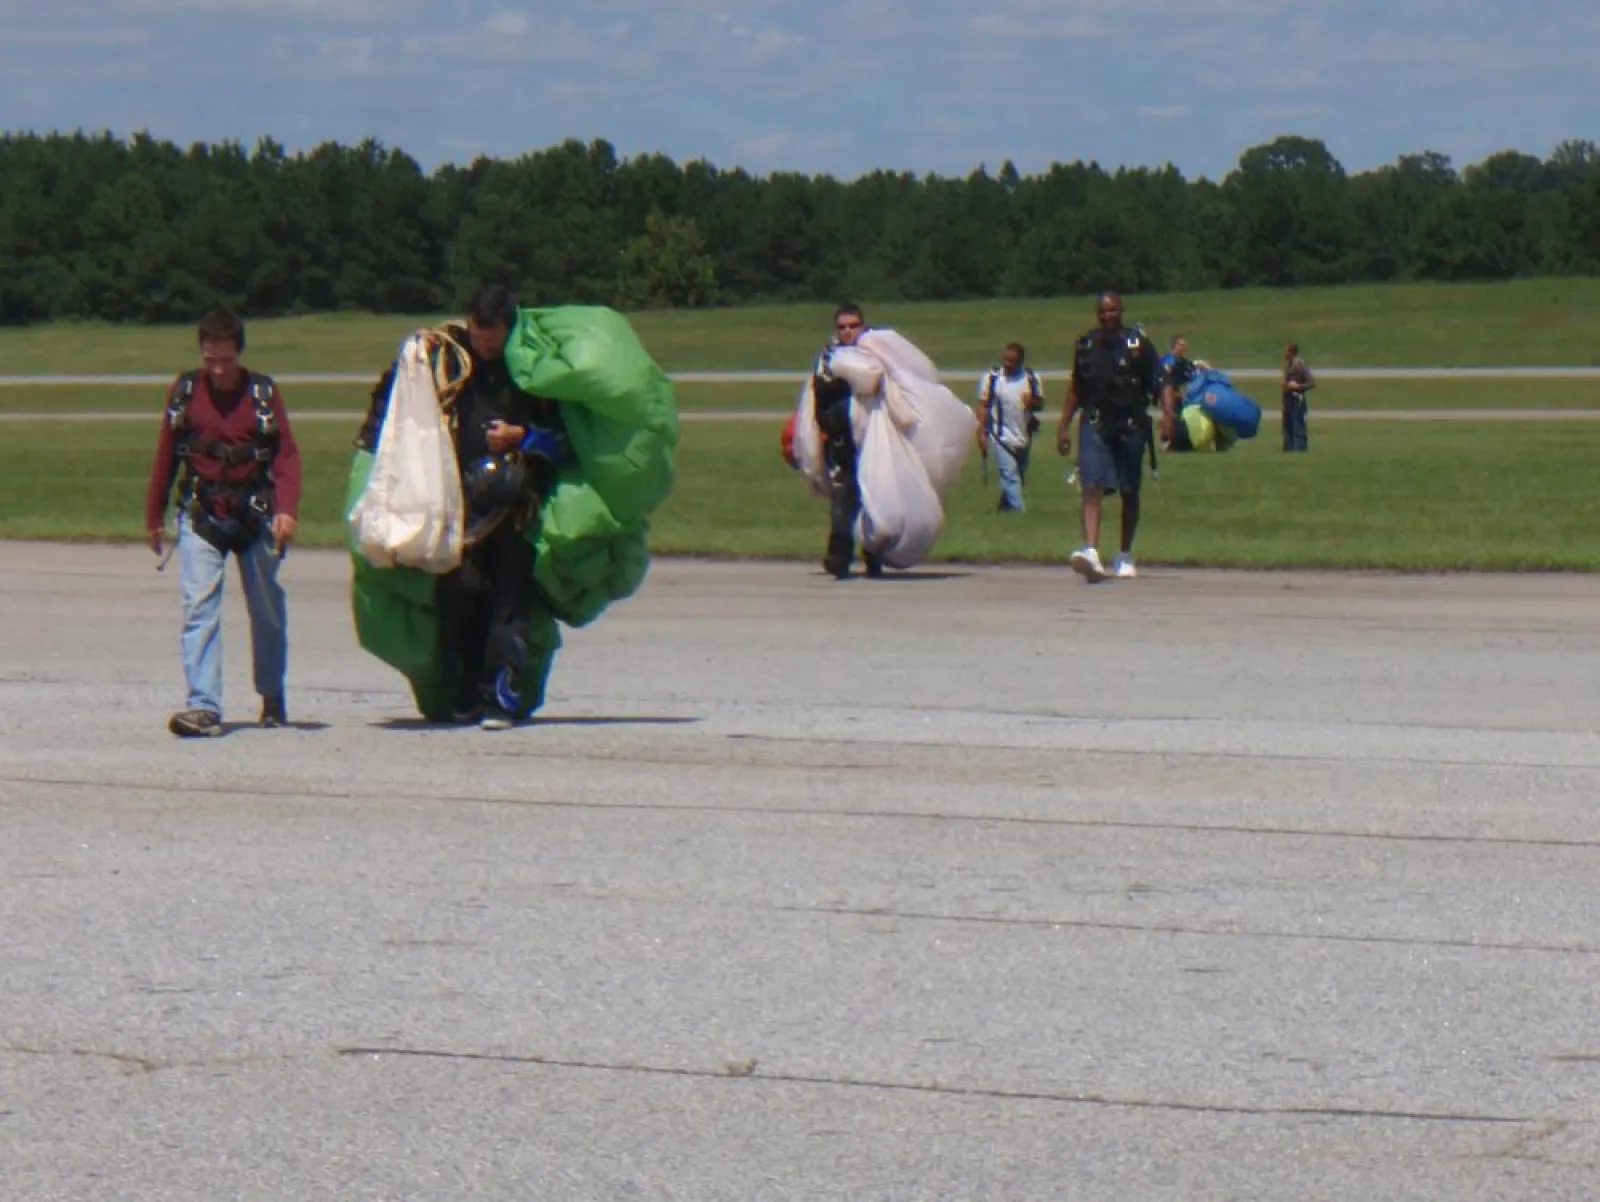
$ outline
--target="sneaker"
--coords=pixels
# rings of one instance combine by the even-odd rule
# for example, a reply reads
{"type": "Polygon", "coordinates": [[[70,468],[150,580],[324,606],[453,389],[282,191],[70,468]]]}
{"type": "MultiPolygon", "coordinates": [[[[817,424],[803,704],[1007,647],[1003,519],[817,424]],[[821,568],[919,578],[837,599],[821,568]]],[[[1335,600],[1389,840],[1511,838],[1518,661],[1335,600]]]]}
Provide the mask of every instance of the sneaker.
{"type": "Polygon", "coordinates": [[[259,721],[260,726],[267,728],[275,728],[287,725],[286,707],[283,698],[264,698],[259,721]]]}
{"type": "Polygon", "coordinates": [[[1070,562],[1072,569],[1091,583],[1106,579],[1106,573],[1097,549],[1092,546],[1073,552],[1070,562]]]}
{"type": "Polygon", "coordinates": [[[882,559],[877,555],[868,553],[863,556],[865,567],[865,574],[868,578],[881,579],[886,575],[882,559]]]}
{"type": "Polygon", "coordinates": [[[500,731],[514,728],[517,724],[517,720],[514,715],[496,706],[486,710],[479,724],[481,729],[487,731],[500,731]]]}
{"type": "Polygon", "coordinates": [[[223,730],[219,714],[205,710],[195,709],[175,713],[169,720],[169,731],[176,736],[185,738],[210,737],[221,735],[223,730]]]}
{"type": "Polygon", "coordinates": [[[1136,578],[1138,574],[1134,560],[1130,553],[1119,553],[1114,560],[1112,574],[1117,579],[1131,579],[1136,578]]]}
{"type": "Polygon", "coordinates": [[[453,722],[464,724],[471,724],[479,721],[484,717],[485,707],[480,703],[465,705],[459,705],[452,711],[451,718],[453,722]]]}

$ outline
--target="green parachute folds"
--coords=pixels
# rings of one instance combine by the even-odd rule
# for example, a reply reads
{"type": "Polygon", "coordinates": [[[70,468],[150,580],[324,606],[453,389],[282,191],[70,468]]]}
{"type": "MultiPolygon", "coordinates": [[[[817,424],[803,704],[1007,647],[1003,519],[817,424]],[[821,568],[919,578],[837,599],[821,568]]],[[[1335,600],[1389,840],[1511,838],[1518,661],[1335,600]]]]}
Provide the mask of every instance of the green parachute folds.
{"type": "MultiPolygon", "coordinates": [[[[649,517],[669,496],[674,486],[679,427],[673,383],[653,360],[622,313],[599,305],[520,309],[504,353],[513,381],[526,392],[558,401],[573,454],[527,533],[536,548],[534,575],[537,599],[520,696],[528,713],[543,705],[546,680],[561,641],[557,621],[578,629],[594,621],[612,603],[635,594],[649,570],[649,517]]],[[[434,576],[412,568],[376,568],[358,551],[347,523],[347,544],[353,559],[352,606],[359,645],[407,678],[420,711],[434,721],[448,716],[458,683],[441,662],[434,576]]],[[[352,463],[345,513],[351,513],[365,486],[375,456],[360,450],[352,463]]]]}

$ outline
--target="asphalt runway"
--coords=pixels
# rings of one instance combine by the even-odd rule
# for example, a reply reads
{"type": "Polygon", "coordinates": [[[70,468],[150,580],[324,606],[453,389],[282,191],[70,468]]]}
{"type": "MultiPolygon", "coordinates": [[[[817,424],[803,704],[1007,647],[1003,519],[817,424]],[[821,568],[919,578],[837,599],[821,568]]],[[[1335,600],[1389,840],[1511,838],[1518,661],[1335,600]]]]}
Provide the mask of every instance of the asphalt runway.
{"type": "Polygon", "coordinates": [[[342,555],[291,552],[291,730],[256,730],[242,598],[227,582],[227,738],[180,743],[163,726],[182,698],[177,580],[137,547],[0,546],[0,980],[0,1196],[50,1200],[889,1199],[1586,1199],[1600,1183],[1600,577],[1170,572],[1089,587],[1063,569],[958,569],[837,583],[810,564],[657,563],[642,593],[566,639],[542,722],[510,733],[422,727],[397,676],[355,645],[342,555]]]}

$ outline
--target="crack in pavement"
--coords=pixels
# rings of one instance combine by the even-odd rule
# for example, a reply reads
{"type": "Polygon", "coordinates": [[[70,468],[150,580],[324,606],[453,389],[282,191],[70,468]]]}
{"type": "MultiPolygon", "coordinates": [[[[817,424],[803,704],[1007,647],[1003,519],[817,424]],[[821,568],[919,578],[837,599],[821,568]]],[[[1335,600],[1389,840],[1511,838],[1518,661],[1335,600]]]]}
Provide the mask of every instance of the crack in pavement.
{"type": "Polygon", "coordinates": [[[1315,1117],[1467,1124],[1514,1125],[1536,1121],[1525,1117],[1447,1112],[1433,1112],[1333,1106],[1273,1107],[1118,1097],[1087,1093],[1065,1093],[881,1080],[766,1071],[739,1072],[641,1064],[557,1059],[552,1057],[409,1048],[341,1047],[335,1053],[346,1057],[397,1057],[487,1062],[595,1072],[722,1080],[757,1080],[772,1083],[891,1092],[919,1093],[950,1097],[1221,1115],[1264,1117],[1315,1117]]]}
{"type": "Polygon", "coordinates": [[[142,1055],[80,1047],[62,1048],[45,1048],[26,1045],[0,1045],[0,1054],[51,1059],[77,1058],[108,1062],[120,1066],[129,1073],[141,1075],[183,1069],[241,1068],[250,1065],[275,1063],[292,1057],[260,1055],[161,1062],[142,1055]]]}
{"type": "Polygon", "coordinates": [[[1320,932],[1273,931],[1243,928],[1221,929],[1165,924],[1151,924],[1097,920],[990,916],[908,911],[885,908],[858,908],[838,906],[804,906],[789,904],[761,906],[766,910],[782,913],[815,914],[947,923],[1088,930],[1224,938],[1236,938],[1326,942],[1582,956],[1600,955],[1600,947],[1585,945],[1563,945],[1381,935],[1361,935],[1320,932]]]}
{"type": "Polygon", "coordinates": [[[74,1057],[110,1061],[127,1069],[143,1073],[153,1073],[164,1067],[157,1062],[141,1056],[123,1053],[82,1048],[50,1049],[19,1045],[0,1046],[0,1053],[22,1056],[30,1056],[46,1058],[74,1057]]]}
{"type": "MultiPolygon", "coordinates": [[[[1131,820],[1017,815],[944,813],[937,811],[845,809],[802,806],[760,806],[473,796],[444,793],[346,791],[238,784],[222,786],[186,785],[180,782],[149,783],[42,776],[0,776],[0,785],[26,785],[202,795],[209,798],[227,797],[276,798],[291,801],[383,801],[649,813],[792,817],[1096,829],[1205,835],[1230,835],[1407,843],[1575,849],[1600,849],[1600,840],[1361,831],[1179,822],[1143,822],[1131,820]]],[[[610,755],[609,759],[648,764],[655,761],[610,755]]],[[[16,800],[0,798],[0,807],[21,804],[16,800]]],[[[729,765],[743,772],[760,765],[729,765]]],[[[541,752],[539,759],[562,758],[541,752]]]]}

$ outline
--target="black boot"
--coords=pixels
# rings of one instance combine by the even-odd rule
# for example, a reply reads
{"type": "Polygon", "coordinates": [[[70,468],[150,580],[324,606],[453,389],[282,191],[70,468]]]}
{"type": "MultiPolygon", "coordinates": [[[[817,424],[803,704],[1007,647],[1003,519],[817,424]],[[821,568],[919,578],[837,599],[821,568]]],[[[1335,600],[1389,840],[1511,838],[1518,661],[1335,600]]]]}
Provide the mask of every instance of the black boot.
{"type": "Polygon", "coordinates": [[[823,568],[837,579],[847,579],[850,574],[854,548],[849,539],[830,535],[827,552],[822,562],[823,568]]]}

